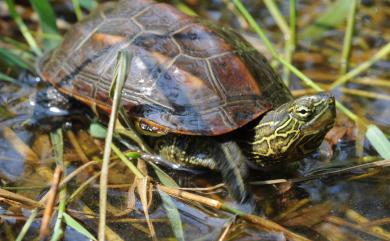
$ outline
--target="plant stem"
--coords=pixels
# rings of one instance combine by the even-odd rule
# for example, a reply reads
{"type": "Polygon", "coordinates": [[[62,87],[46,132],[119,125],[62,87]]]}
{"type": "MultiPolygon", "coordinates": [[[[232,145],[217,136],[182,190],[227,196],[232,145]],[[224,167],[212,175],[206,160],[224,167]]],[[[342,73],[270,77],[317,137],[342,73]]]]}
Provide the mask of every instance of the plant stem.
{"type": "Polygon", "coordinates": [[[284,36],[288,36],[289,34],[289,29],[288,25],[282,15],[275,3],[274,0],[264,0],[264,3],[268,9],[272,16],[274,18],[277,25],[282,32],[284,36]]]}
{"type": "Polygon", "coordinates": [[[354,31],[355,19],[356,12],[357,0],[351,0],[350,10],[349,15],[347,21],[347,25],[344,40],[343,46],[343,50],[341,58],[340,74],[343,75],[347,72],[349,67],[349,63],[352,45],[352,40],[354,31]]]}
{"type": "Polygon", "coordinates": [[[330,89],[333,89],[345,83],[351,79],[355,77],[372,66],[373,64],[382,58],[385,57],[390,54],[390,42],[385,45],[370,59],[362,63],[347,73],[336,80],[330,87],[330,89]]]}
{"type": "MultiPolygon", "coordinates": [[[[290,0],[290,5],[289,3],[290,9],[290,14],[289,29],[289,33],[286,38],[285,48],[285,52],[286,60],[288,63],[292,63],[292,59],[296,46],[296,1],[294,0],[290,0]]],[[[283,79],[286,85],[290,87],[290,72],[287,66],[284,66],[283,73],[283,79]]]]}
{"type": "Polygon", "coordinates": [[[100,241],[105,241],[106,216],[107,194],[107,186],[108,172],[111,150],[111,146],[115,124],[119,107],[121,96],[122,89],[123,87],[130,61],[130,57],[128,52],[123,51],[119,51],[117,58],[117,62],[115,68],[114,77],[111,88],[114,88],[114,91],[110,118],[108,126],[107,135],[105,141],[105,145],[102,166],[100,180],[100,191],[99,214],[99,222],[98,237],[100,241]]]}

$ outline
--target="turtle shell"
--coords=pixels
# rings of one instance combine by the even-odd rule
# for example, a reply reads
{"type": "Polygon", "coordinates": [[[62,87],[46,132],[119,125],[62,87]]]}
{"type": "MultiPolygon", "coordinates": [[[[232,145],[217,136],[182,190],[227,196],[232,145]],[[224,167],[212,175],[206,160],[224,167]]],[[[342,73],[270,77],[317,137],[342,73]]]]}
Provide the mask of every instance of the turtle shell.
{"type": "Polygon", "coordinates": [[[133,55],[122,95],[121,103],[130,118],[137,119],[151,127],[170,132],[194,135],[218,135],[230,132],[248,123],[274,107],[291,100],[291,94],[271,68],[264,57],[247,42],[230,28],[217,26],[194,17],[188,16],[169,5],[146,0],[127,0],[112,4],[103,4],[92,14],[72,27],[65,36],[62,45],[50,53],[39,64],[38,73],[62,92],[90,105],[109,112],[111,108],[111,100],[109,94],[118,51],[123,50],[131,51],[133,55]]]}

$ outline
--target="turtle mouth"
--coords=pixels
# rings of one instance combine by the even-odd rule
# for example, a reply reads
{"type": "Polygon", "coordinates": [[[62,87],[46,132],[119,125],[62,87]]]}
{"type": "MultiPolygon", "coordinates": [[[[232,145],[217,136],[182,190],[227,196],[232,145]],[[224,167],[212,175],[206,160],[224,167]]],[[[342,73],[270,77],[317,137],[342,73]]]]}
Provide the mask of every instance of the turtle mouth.
{"type": "Polygon", "coordinates": [[[315,107],[315,112],[314,116],[311,120],[306,123],[302,129],[306,132],[311,130],[314,132],[326,132],[333,127],[335,121],[336,115],[335,97],[330,94],[326,93],[320,93],[320,94],[316,96],[321,99],[315,107]]]}

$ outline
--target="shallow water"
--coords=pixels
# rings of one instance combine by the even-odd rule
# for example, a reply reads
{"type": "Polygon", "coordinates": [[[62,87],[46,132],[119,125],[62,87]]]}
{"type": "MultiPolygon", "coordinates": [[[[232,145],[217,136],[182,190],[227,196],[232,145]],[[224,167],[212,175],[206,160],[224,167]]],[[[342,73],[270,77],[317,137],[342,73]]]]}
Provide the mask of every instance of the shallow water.
{"type": "MultiPolygon", "coordinates": [[[[321,151],[314,154],[292,167],[290,172],[276,170],[253,172],[253,182],[286,178],[293,182],[261,185],[253,184],[252,188],[265,215],[276,222],[313,240],[390,240],[390,186],[389,169],[385,167],[360,168],[332,175],[316,176],[309,180],[296,180],[299,178],[337,170],[350,166],[363,164],[370,160],[382,160],[366,140],[362,139],[361,131],[342,114],[338,113],[336,133],[344,132],[339,141],[324,146],[321,151]]],[[[65,147],[64,159],[68,164],[67,175],[84,163],[76,152],[72,136],[73,134],[89,160],[102,156],[103,141],[91,137],[88,133],[89,124],[95,121],[94,113],[87,108],[72,101],[68,110],[51,108],[47,103],[37,101],[37,97],[47,86],[34,76],[21,73],[18,85],[0,82],[0,177],[1,187],[38,201],[47,190],[55,167],[49,133],[59,127],[63,128],[65,147]]],[[[173,198],[174,203],[180,213],[186,240],[218,240],[229,225],[229,232],[226,240],[286,240],[282,233],[269,231],[250,223],[235,219],[234,215],[197,204],[173,198]]],[[[389,57],[386,57],[345,87],[339,88],[332,93],[357,114],[366,118],[379,126],[385,133],[390,134],[390,85],[374,85],[376,79],[389,84],[389,57]],[[374,97],[367,98],[351,93],[350,89],[374,92],[374,97]],[[362,84],[363,79],[369,79],[368,84],[362,84]]],[[[129,190],[134,177],[124,165],[120,163],[110,170],[109,185],[108,226],[124,240],[143,240],[148,238],[148,231],[140,201],[136,198],[135,211],[126,212],[129,190]]],[[[298,48],[293,62],[310,77],[322,84],[328,84],[337,77],[344,30],[325,31],[319,40],[305,40],[298,48]]],[[[357,14],[357,35],[354,40],[352,58],[352,67],[366,60],[390,39],[389,5],[379,0],[372,5],[364,0],[357,14]]],[[[99,195],[99,181],[95,180],[86,190],[69,204],[68,211],[95,235],[97,231],[99,195]]],[[[0,216],[3,221],[0,231],[1,240],[12,240],[12,235],[16,236],[22,227],[31,209],[19,207],[12,202],[5,201],[0,204],[0,216]]],[[[195,173],[164,169],[183,187],[210,187],[222,181],[215,173],[203,172],[195,173]]],[[[150,212],[159,240],[171,240],[174,236],[159,194],[154,192],[150,212]]],[[[201,14],[218,21],[242,27],[242,23],[219,1],[212,1],[195,9],[201,14]]],[[[249,1],[255,14],[282,52],[282,35],[264,6],[256,1],[249,1]]],[[[299,29],[305,29],[312,19],[325,8],[325,4],[307,2],[299,3],[299,29]]],[[[98,171],[100,166],[91,166],[70,182],[66,190],[70,194],[98,171]]],[[[229,197],[224,188],[200,193],[217,200],[224,200],[228,205],[243,209],[229,197]]],[[[68,227],[63,240],[89,240],[68,227]]],[[[25,239],[38,237],[40,222],[35,220],[25,239]]],[[[292,89],[297,90],[303,87],[295,76],[292,82],[292,89]]],[[[280,7],[287,16],[289,4],[280,7]]],[[[150,175],[156,175],[150,170],[150,175]]],[[[279,74],[282,69],[278,67],[279,74]]]]}

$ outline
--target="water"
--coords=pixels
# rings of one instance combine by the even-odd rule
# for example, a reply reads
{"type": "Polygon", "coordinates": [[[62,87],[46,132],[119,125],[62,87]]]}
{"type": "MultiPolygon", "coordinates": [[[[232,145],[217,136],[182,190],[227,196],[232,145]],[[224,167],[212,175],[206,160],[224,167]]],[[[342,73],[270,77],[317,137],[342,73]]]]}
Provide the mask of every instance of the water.
{"type": "MultiPolygon", "coordinates": [[[[390,192],[389,168],[382,167],[356,169],[332,175],[314,176],[311,180],[251,186],[265,215],[269,218],[291,230],[314,240],[389,240],[390,192]]],[[[57,109],[45,102],[39,102],[39,96],[47,86],[34,76],[21,73],[18,85],[0,82],[0,180],[3,188],[38,201],[48,189],[55,165],[49,133],[60,127],[64,128],[64,159],[67,164],[66,173],[70,173],[85,163],[76,152],[73,135],[89,161],[101,158],[104,141],[92,138],[88,132],[89,125],[96,120],[92,111],[72,100],[66,108],[57,109]]],[[[341,169],[350,166],[364,163],[367,159],[381,160],[367,141],[362,140],[361,130],[338,112],[337,126],[344,134],[337,143],[331,143],[322,149],[323,153],[317,152],[295,165],[287,172],[279,169],[254,171],[252,175],[254,181],[298,178],[341,169]]],[[[186,240],[218,240],[223,234],[224,230],[228,228],[228,240],[287,240],[281,232],[272,232],[261,227],[235,218],[232,214],[206,207],[200,204],[172,198],[174,205],[179,210],[186,240]]],[[[390,93],[388,68],[390,59],[385,58],[347,85],[348,89],[340,88],[332,93],[357,114],[366,118],[379,126],[386,134],[390,133],[390,106],[388,97],[390,93]],[[358,96],[349,90],[366,90],[378,95],[368,98],[358,96]],[[384,84],[376,85],[377,80],[384,80],[384,84]],[[363,79],[369,79],[369,84],[363,84],[363,79]]],[[[128,201],[134,177],[124,164],[119,163],[109,172],[108,209],[108,227],[124,240],[145,240],[150,236],[138,195],[134,204],[128,201]]],[[[303,43],[298,47],[295,59],[297,67],[322,84],[328,84],[338,76],[339,59],[342,47],[343,29],[325,32],[323,38],[303,43]]],[[[354,39],[352,58],[352,66],[368,59],[384,44],[389,41],[389,31],[388,4],[377,2],[372,6],[364,1],[357,14],[358,35],[354,39]]],[[[68,205],[67,211],[96,236],[98,223],[99,195],[99,181],[97,179],[68,205]]],[[[3,221],[0,231],[1,240],[11,240],[21,229],[31,209],[5,200],[0,206],[0,214],[3,221]]],[[[182,187],[212,187],[221,181],[216,173],[179,171],[163,168],[182,187]]],[[[149,212],[159,239],[171,240],[174,235],[158,192],[154,192],[149,212]]],[[[213,1],[196,9],[202,14],[222,22],[238,26],[243,24],[227,10],[222,2],[213,1]]],[[[263,24],[275,43],[281,44],[281,34],[265,7],[255,1],[251,1],[253,13],[263,24]]],[[[303,30],[314,17],[326,7],[318,3],[299,3],[299,28],[303,30]]],[[[87,180],[100,170],[99,165],[93,165],[83,171],[68,183],[66,192],[70,195],[87,180]]],[[[219,188],[198,192],[217,200],[221,200],[234,207],[242,208],[229,197],[225,189],[219,188]]],[[[65,231],[64,240],[89,240],[68,226],[65,231]]],[[[25,239],[38,237],[40,221],[34,221],[25,239]]],[[[293,89],[302,88],[302,84],[294,76],[292,85],[293,89]]],[[[288,2],[280,8],[288,15],[288,2]]],[[[149,167],[149,174],[155,178],[155,174],[149,167]]]]}

